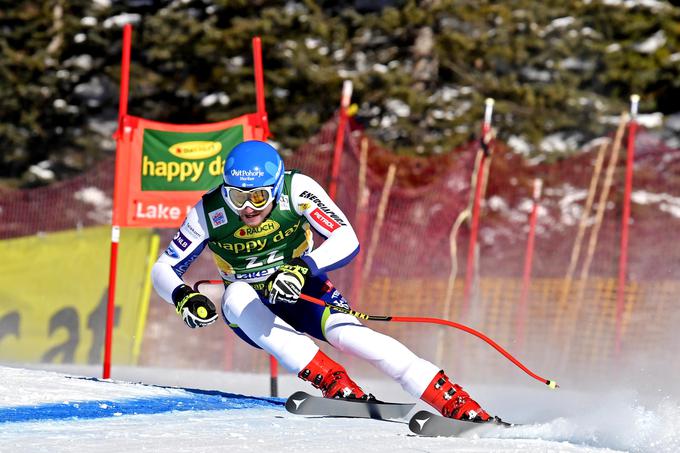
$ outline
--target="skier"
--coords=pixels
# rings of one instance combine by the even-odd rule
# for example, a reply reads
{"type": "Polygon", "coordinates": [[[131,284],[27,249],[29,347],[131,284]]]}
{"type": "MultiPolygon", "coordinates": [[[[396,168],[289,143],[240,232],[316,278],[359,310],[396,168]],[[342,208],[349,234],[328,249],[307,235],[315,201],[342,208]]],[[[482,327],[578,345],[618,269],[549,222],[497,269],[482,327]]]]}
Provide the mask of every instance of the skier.
{"type": "Polygon", "coordinates": [[[349,377],[344,367],[323,353],[310,337],[327,342],[341,351],[368,361],[401,385],[407,393],[430,404],[446,417],[463,420],[486,421],[491,417],[458,385],[451,382],[442,369],[416,355],[395,339],[370,329],[353,316],[314,304],[298,301],[301,292],[319,299],[332,306],[349,307],[348,303],[328,279],[326,272],[345,266],[359,251],[358,239],[347,218],[319,184],[309,177],[295,171],[284,171],[284,164],[276,150],[265,142],[253,140],[243,142],[234,147],[226,159],[223,174],[224,183],[205,194],[189,213],[166,250],[151,269],[154,288],[163,299],[174,305],[186,324],[192,328],[208,326],[217,319],[216,309],[208,298],[185,284],[181,277],[207,244],[210,249],[226,287],[220,303],[223,320],[243,340],[270,353],[286,368],[321,391],[324,397],[368,400],[375,399],[349,377]],[[326,238],[321,245],[313,250],[312,228],[326,238]]]}

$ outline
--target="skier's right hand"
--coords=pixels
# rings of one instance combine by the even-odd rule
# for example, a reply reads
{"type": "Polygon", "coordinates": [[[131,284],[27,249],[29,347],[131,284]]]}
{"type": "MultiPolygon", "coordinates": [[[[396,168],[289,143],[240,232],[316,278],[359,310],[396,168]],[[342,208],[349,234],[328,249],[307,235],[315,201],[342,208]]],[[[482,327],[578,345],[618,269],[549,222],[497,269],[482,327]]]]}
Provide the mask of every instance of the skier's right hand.
{"type": "Polygon", "coordinates": [[[310,271],[308,265],[300,258],[294,258],[293,260],[281,266],[265,281],[264,296],[269,299],[270,304],[274,304],[282,302],[293,304],[297,302],[305,283],[306,278],[310,271]]]}
{"type": "Polygon", "coordinates": [[[217,315],[214,304],[204,295],[194,291],[188,285],[181,285],[174,290],[172,296],[176,309],[177,313],[181,315],[186,325],[192,328],[200,327],[204,327],[211,324],[216,321],[217,315]]]}

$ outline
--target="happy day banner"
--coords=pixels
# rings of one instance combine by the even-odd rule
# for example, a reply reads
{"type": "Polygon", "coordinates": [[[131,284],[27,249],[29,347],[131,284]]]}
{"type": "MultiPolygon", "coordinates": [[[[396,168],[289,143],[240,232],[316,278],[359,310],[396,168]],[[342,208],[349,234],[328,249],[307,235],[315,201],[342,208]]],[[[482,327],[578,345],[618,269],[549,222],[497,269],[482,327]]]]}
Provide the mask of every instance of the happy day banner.
{"type": "Polygon", "coordinates": [[[121,226],[152,227],[177,227],[189,211],[205,192],[219,185],[222,181],[222,169],[227,155],[235,145],[245,140],[265,138],[263,129],[258,126],[256,115],[250,114],[230,120],[211,124],[179,125],[156,122],[132,116],[125,116],[119,137],[116,165],[116,192],[113,224],[121,226]]]}

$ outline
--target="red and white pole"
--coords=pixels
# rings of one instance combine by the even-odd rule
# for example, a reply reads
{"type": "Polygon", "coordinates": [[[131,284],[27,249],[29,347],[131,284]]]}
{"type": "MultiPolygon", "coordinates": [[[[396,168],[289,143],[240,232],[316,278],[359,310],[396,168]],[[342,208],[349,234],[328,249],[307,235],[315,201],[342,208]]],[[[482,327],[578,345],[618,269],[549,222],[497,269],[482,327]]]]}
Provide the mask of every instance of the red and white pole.
{"type": "MultiPolygon", "coordinates": [[[[111,370],[112,341],[115,311],[115,299],[117,268],[118,248],[120,237],[120,221],[117,209],[116,197],[121,188],[114,182],[112,226],[110,253],[109,276],[107,309],[102,379],[109,379],[111,370]]],[[[117,154],[120,152],[120,143],[124,129],[124,119],[127,114],[129,90],[129,82],[132,26],[127,23],[123,28],[123,34],[120,89],[118,125],[118,130],[115,135],[117,142],[117,154]]],[[[121,171],[116,164],[116,172],[121,171]]],[[[117,164],[121,160],[117,155],[117,164]]],[[[115,176],[114,181],[119,181],[115,176]]]]}
{"type": "Polygon", "coordinates": [[[268,118],[265,105],[265,96],[263,68],[262,56],[261,39],[258,35],[252,39],[252,44],[254,68],[254,75],[256,94],[257,118],[263,130],[263,135],[262,140],[266,140],[271,135],[268,124],[268,118]]]}
{"type": "MultiPolygon", "coordinates": [[[[256,95],[257,116],[259,125],[262,129],[262,140],[266,140],[270,135],[268,120],[265,104],[265,96],[261,41],[261,37],[257,36],[252,39],[252,43],[254,70],[254,76],[256,95]]],[[[278,396],[278,364],[274,356],[270,356],[270,393],[272,397],[278,396]]]]}
{"type": "Polygon", "coordinates": [[[488,156],[485,147],[488,143],[486,141],[491,128],[491,123],[494,101],[491,97],[485,100],[485,111],[483,124],[481,141],[484,151],[480,160],[477,172],[471,227],[468,250],[466,273],[465,277],[464,296],[462,311],[463,317],[465,317],[469,306],[472,287],[474,280],[475,254],[477,243],[482,188],[484,181],[484,175],[485,161],[488,156]]]}
{"type": "Polygon", "coordinates": [[[330,180],[328,188],[328,192],[331,199],[335,201],[342,154],[344,143],[345,130],[348,117],[348,110],[353,90],[353,83],[349,80],[345,80],[343,84],[340,111],[333,156],[330,180]]]}
{"type": "Polygon", "coordinates": [[[534,180],[533,195],[533,205],[529,220],[529,231],[525,255],[523,280],[516,320],[516,338],[518,345],[518,350],[522,350],[525,339],[525,329],[527,313],[527,304],[528,294],[530,286],[535,238],[535,232],[539,205],[542,189],[542,180],[538,178],[534,180]]]}
{"type": "Polygon", "coordinates": [[[630,204],[632,189],[633,167],[634,161],[635,135],[637,127],[637,116],[640,96],[635,94],[630,97],[631,103],[631,117],[629,123],[627,146],[626,170],[624,200],[622,220],[619,271],[617,295],[615,353],[618,355],[621,349],[621,343],[623,332],[623,316],[625,301],[625,289],[627,269],[630,214],[631,213],[630,204]]]}

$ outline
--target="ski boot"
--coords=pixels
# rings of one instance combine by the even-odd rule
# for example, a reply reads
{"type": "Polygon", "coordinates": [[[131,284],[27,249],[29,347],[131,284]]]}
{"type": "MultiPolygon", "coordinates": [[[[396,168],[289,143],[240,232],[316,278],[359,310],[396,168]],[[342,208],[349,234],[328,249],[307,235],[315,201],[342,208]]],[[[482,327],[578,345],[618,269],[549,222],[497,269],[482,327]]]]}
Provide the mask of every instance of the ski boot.
{"type": "Polygon", "coordinates": [[[321,390],[325,398],[357,399],[367,401],[376,399],[370,394],[366,394],[354,381],[350,379],[344,367],[333,360],[320,350],[319,350],[312,360],[298,375],[303,381],[309,381],[316,388],[321,390]]]}
{"type": "Polygon", "coordinates": [[[435,376],[421,396],[421,399],[438,410],[443,416],[464,421],[483,422],[489,421],[491,417],[480,406],[477,402],[470,398],[469,394],[458,385],[452,383],[442,369],[435,376]]]}

